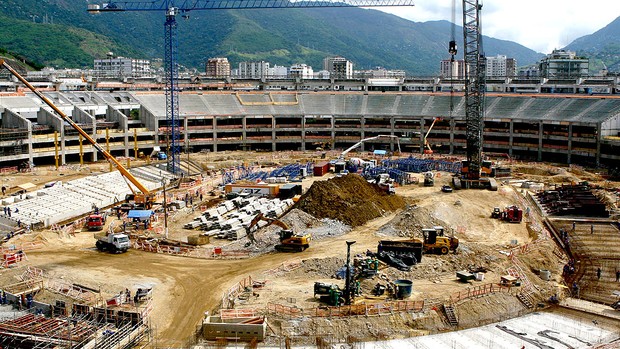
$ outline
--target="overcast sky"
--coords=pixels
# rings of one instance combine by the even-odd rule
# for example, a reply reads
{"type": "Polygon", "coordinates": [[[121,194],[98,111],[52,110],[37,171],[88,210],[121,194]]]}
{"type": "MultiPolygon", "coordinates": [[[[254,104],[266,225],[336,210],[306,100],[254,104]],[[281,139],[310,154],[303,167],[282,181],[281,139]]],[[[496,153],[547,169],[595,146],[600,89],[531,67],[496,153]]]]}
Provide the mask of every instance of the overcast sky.
{"type": "MultiPolygon", "coordinates": [[[[589,1],[569,0],[482,0],[483,6],[481,15],[483,35],[516,42],[541,53],[549,53],[555,48],[561,48],[567,45],[577,38],[594,32],[606,26],[620,15],[620,0],[593,0],[589,1]]],[[[422,22],[434,20],[451,20],[452,6],[452,0],[414,0],[415,7],[399,8],[390,8],[386,11],[416,22],[422,22]]],[[[462,0],[456,0],[457,8],[456,24],[462,25],[462,13],[461,6],[462,0]]]]}

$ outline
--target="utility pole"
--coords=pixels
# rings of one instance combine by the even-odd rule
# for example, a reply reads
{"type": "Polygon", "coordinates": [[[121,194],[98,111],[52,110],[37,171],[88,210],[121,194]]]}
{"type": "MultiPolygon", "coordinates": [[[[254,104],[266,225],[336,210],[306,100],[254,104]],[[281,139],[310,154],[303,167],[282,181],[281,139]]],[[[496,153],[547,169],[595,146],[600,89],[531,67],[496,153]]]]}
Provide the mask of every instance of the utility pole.
{"type": "Polygon", "coordinates": [[[166,178],[164,177],[162,178],[163,192],[163,197],[164,203],[163,201],[164,217],[164,231],[165,237],[167,240],[168,236],[168,224],[167,219],[168,215],[167,210],[167,206],[166,187],[166,178]]]}
{"type": "Polygon", "coordinates": [[[346,241],[347,247],[347,252],[346,273],[345,295],[345,304],[350,306],[351,302],[351,296],[352,292],[350,265],[350,251],[351,245],[355,244],[357,242],[355,241],[346,241]]]}

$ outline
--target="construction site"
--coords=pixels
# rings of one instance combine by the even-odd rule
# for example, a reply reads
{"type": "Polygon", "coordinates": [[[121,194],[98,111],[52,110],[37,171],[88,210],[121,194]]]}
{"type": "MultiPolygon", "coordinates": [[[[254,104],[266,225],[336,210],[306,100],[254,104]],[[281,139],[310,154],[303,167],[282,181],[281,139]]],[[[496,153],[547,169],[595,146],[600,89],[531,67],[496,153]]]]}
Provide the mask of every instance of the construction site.
{"type": "MultiPolygon", "coordinates": [[[[4,60],[0,64],[19,89],[0,95],[1,202],[0,348],[499,348],[620,348],[620,182],[618,177],[620,100],[612,96],[486,94],[481,58],[478,1],[463,1],[466,76],[461,93],[371,92],[181,92],[175,87],[174,60],[166,56],[166,91],[40,91],[4,60]]],[[[123,11],[124,2],[87,6],[90,12],[123,11]]],[[[166,9],[166,30],[173,30],[178,8],[166,9]]],[[[453,60],[457,50],[453,32],[449,50],[453,60]]]]}

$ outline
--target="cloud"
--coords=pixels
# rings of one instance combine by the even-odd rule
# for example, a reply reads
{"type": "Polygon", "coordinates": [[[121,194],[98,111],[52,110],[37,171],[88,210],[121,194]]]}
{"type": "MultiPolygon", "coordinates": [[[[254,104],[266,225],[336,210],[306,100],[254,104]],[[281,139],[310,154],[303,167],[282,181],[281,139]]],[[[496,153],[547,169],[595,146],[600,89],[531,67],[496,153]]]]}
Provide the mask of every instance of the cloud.
{"type": "MultiPolygon", "coordinates": [[[[495,38],[514,41],[539,52],[548,53],[555,48],[560,48],[569,44],[578,37],[590,34],[604,27],[618,17],[620,13],[620,0],[598,0],[585,3],[577,0],[531,0],[509,1],[481,1],[483,5],[481,17],[483,34],[495,38]]],[[[415,0],[415,7],[399,8],[390,8],[386,11],[401,17],[418,22],[434,20],[451,20],[452,14],[452,0],[415,0]]],[[[461,8],[462,0],[457,0],[456,24],[462,25],[462,12],[461,8]]]]}

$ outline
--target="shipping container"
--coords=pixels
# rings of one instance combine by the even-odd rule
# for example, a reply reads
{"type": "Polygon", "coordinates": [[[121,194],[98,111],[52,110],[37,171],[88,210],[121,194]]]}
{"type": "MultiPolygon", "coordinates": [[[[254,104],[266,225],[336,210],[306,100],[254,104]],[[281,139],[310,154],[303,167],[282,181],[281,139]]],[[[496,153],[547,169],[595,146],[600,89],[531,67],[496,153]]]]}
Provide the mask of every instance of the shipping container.
{"type": "Polygon", "coordinates": [[[329,171],[329,162],[322,162],[314,165],[313,170],[313,175],[316,176],[322,176],[328,173],[329,171]]]}

